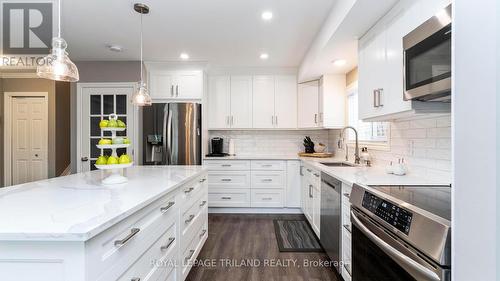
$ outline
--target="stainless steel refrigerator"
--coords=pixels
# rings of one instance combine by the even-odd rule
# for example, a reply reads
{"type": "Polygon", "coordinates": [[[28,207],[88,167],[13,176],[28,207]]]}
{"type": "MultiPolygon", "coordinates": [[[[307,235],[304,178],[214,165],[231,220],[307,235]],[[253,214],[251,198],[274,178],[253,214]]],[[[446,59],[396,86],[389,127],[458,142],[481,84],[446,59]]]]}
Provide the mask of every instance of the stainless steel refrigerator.
{"type": "Polygon", "coordinates": [[[201,104],[195,103],[155,103],[151,106],[147,107],[143,107],[143,165],[201,165],[201,104]]]}

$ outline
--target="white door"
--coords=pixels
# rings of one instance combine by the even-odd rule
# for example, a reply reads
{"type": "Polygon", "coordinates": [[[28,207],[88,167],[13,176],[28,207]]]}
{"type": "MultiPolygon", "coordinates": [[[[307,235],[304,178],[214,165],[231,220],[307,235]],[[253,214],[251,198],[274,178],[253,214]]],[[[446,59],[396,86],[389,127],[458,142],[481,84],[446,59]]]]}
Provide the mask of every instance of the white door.
{"type": "Polygon", "coordinates": [[[273,128],[274,126],[275,115],[274,108],[274,76],[253,76],[253,128],[273,128]]]}
{"type": "Polygon", "coordinates": [[[231,120],[230,120],[232,128],[252,128],[252,76],[231,76],[231,95],[231,120]]]}
{"type": "Polygon", "coordinates": [[[12,158],[11,168],[12,174],[11,181],[13,185],[44,179],[48,178],[48,120],[47,99],[44,97],[14,97],[12,100],[12,118],[11,129],[12,135],[11,148],[12,158]]]}
{"type": "Polygon", "coordinates": [[[174,76],[172,73],[164,72],[149,72],[149,83],[150,95],[152,99],[160,99],[175,98],[175,93],[174,76]]]}
{"type": "Polygon", "coordinates": [[[308,82],[302,83],[298,85],[298,128],[314,128],[319,126],[319,118],[318,114],[319,104],[319,80],[316,80],[308,82]]]}
{"type": "Polygon", "coordinates": [[[209,78],[208,110],[208,123],[209,129],[214,129],[229,128],[230,124],[230,76],[213,76],[209,78]]]}
{"type": "Polygon", "coordinates": [[[275,79],[275,128],[283,128],[292,129],[297,128],[297,81],[296,76],[292,75],[293,76],[276,76],[275,79]]]}
{"type": "Polygon", "coordinates": [[[107,119],[109,114],[116,113],[119,119],[126,123],[127,129],[121,132],[117,132],[117,136],[127,137],[132,141],[132,146],[128,148],[117,149],[117,155],[119,156],[124,153],[131,155],[135,159],[133,148],[137,139],[135,135],[135,117],[134,108],[130,100],[133,93],[133,87],[127,87],[82,87],[80,95],[81,111],[80,115],[81,121],[79,136],[80,146],[80,156],[78,168],[79,173],[96,169],[94,165],[97,159],[101,155],[111,155],[111,149],[105,149],[101,150],[96,147],[99,139],[112,136],[110,132],[103,132],[100,130],[99,123],[102,119],[107,119]]]}
{"type": "Polygon", "coordinates": [[[203,75],[201,71],[189,71],[187,72],[180,72],[175,75],[174,83],[175,85],[175,97],[179,99],[201,99],[203,95],[203,75]]]}

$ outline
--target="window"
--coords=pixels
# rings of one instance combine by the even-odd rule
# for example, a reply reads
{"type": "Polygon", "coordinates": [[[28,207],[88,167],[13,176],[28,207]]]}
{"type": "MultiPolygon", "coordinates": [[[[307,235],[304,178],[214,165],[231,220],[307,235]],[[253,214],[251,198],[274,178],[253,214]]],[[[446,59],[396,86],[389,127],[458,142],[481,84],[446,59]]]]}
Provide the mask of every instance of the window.
{"type": "MultiPolygon", "coordinates": [[[[348,125],[353,127],[357,129],[358,133],[359,142],[377,145],[383,145],[387,144],[388,140],[389,130],[389,122],[364,122],[359,120],[358,109],[358,92],[357,85],[355,85],[347,88],[348,125]]],[[[354,131],[349,130],[348,141],[355,141],[354,131]]]]}

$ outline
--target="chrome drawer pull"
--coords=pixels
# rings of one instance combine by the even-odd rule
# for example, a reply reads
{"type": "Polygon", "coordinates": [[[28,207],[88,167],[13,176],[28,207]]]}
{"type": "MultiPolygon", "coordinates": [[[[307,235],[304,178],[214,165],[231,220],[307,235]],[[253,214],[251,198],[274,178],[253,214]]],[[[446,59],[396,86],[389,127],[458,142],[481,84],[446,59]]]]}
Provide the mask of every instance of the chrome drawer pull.
{"type": "Polygon", "coordinates": [[[232,199],[230,198],[232,197],[221,197],[221,199],[228,200],[232,199]]]}
{"type": "Polygon", "coordinates": [[[270,179],[262,179],[262,182],[271,182],[274,180],[270,179]]]}
{"type": "Polygon", "coordinates": [[[263,201],[272,200],[272,198],[262,198],[263,201]]]}
{"type": "Polygon", "coordinates": [[[189,193],[195,189],[192,187],[190,188],[189,189],[184,191],[186,194],[189,193]]]}
{"type": "Polygon", "coordinates": [[[223,164],[220,166],[225,167],[231,167],[231,164],[223,164]]]}
{"type": "Polygon", "coordinates": [[[344,196],[350,199],[350,194],[348,193],[343,193],[344,196]]]}
{"type": "Polygon", "coordinates": [[[195,251],[196,250],[190,250],[190,252],[189,257],[188,255],[185,259],[185,262],[187,262],[192,258],[195,251]]]}
{"type": "Polygon", "coordinates": [[[165,212],[171,208],[171,207],[175,205],[175,202],[169,202],[167,206],[163,207],[160,208],[161,213],[162,212],[165,212]]]}
{"type": "Polygon", "coordinates": [[[131,281],[139,281],[142,279],[138,278],[132,278],[131,281]]]}
{"type": "Polygon", "coordinates": [[[310,169],[305,169],[309,172],[312,172],[312,170],[310,169]]]}
{"type": "Polygon", "coordinates": [[[199,237],[201,238],[202,237],[206,234],[207,230],[203,230],[200,235],[199,237]]]}
{"type": "Polygon", "coordinates": [[[202,201],[202,204],[201,202],[199,206],[202,207],[208,202],[206,201],[202,201]]]}
{"type": "Polygon", "coordinates": [[[123,239],[114,241],[114,245],[117,246],[121,246],[125,244],[126,243],[138,233],[139,233],[140,229],[138,228],[132,228],[129,234],[124,238],[123,239]]]}
{"type": "Polygon", "coordinates": [[[175,239],[176,238],[172,237],[168,239],[168,241],[167,245],[161,246],[160,249],[161,251],[165,251],[166,250],[172,245],[175,240],[175,239]]]}
{"type": "Polygon", "coordinates": [[[314,175],[317,177],[319,177],[319,174],[315,173],[314,175]]]}
{"type": "Polygon", "coordinates": [[[201,183],[202,183],[206,181],[206,178],[204,178],[198,181],[201,183]]]}
{"type": "Polygon", "coordinates": [[[190,222],[194,219],[195,215],[190,215],[188,219],[186,220],[185,221],[186,224],[190,223],[190,222]]]}
{"type": "Polygon", "coordinates": [[[231,179],[221,179],[222,182],[231,182],[231,179]]]}

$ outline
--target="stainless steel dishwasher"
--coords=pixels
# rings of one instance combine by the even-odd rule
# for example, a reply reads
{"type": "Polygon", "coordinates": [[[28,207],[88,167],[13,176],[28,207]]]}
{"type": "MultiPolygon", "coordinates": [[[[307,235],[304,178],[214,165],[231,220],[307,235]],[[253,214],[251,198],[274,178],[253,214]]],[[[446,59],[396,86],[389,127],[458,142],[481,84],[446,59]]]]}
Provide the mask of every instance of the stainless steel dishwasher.
{"type": "Polygon", "coordinates": [[[340,244],[341,230],[341,190],[342,182],[324,173],[321,173],[321,202],[320,225],[320,242],[330,259],[334,262],[336,268],[339,273],[341,272],[340,260],[341,254],[340,244]]]}

